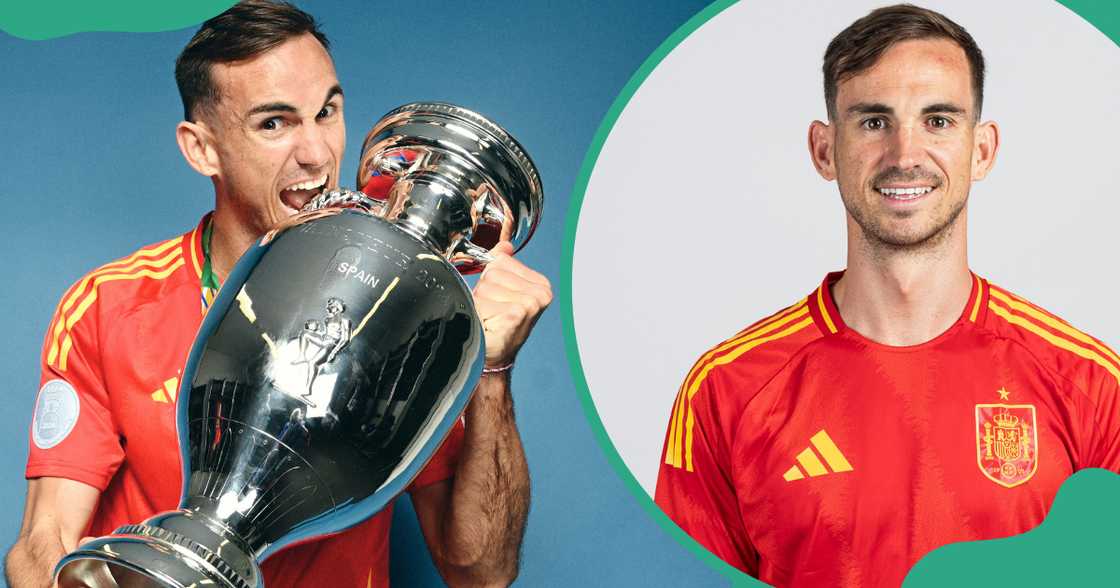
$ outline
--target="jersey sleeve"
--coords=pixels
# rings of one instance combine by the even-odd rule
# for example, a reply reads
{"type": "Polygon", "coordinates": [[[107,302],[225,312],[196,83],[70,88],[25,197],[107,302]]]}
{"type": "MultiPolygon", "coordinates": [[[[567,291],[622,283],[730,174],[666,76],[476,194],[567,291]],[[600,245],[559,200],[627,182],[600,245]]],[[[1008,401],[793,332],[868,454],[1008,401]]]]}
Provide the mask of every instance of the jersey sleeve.
{"type": "Polygon", "coordinates": [[[1099,368],[1095,372],[1095,377],[1089,383],[1090,397],[1094,399],[1092,420],[1093,432],[1090,436],[1092,441],[1085,467],[1101,467],[1120,474],[1120,378],[1099,368]]]}
{"type": "Polygon", "coordinates": [[[97,339],[98,315],[96,305],[96,290],[83,291],[84,281],[74,286],[63,298],[47,331],[42,352],[40,387],[32,418],[28,460],[25,472],[26,478],[51,477],[71,479],[104,490],[122,462],[124,454],[118,430],[110,409],[109,398],[102,376],[102,358],[97,339]]]}
{"type": "Polygon", "coordinates": [[[702,380],[690,394],[690,383],[687,378],[675,402],[666,437],[655,493],[655,503],[681,528],[703,546],[729,564],[753,576],[758,576],[759,558],[743,525],[730,467],[730,451],[724,441],[727,437],[721,434],[719,416],[712,388],[718,387],[717,377],[711,376],[702,380]]]}
{"type": "Polygon", "coordinates": [[[462,449],[465,430],[462,417],[460,418],[452,428],[447,437],[428,463],[415,478],[408,488],[410,492],[418,489],[453,477],[459,458],[462,449]]]}

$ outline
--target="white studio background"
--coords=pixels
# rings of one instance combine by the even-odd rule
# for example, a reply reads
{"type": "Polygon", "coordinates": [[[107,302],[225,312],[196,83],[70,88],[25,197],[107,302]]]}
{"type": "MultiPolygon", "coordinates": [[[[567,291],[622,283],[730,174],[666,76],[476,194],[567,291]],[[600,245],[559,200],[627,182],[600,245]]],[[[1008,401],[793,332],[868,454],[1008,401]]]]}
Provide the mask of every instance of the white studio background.
{"type": "MultiPolygon", "coordinates": [[[[806,144],[809,121],[826,118],[820,69],[824,50],[835,33],[883,2],[800,2],[749,0],[730,7],[692,33],[661,62],[639,88],[612,129],[591,176],[576,231],[572,286],[574,326],[584,372],[598,413],[616,449],[643,487],[652,495],[672,401],[691,364],[712,345],[808,294],[828,272],[845,265],[844,210],[835,184],[822,181],[811,165],[806,144]]],[[[972,188],[969,209],[971,267],[979,274],[1035,302],[1113,346],[1120,345],[1120,314],[1114,309],[1120,278],[1114,256],[1120,243],[1116,136],[1120,138],[1120,49],[1093,26],[1058,3],[1043,0],[990,2],[948,0],[924,3],[966,27],[981,47],[988,65],[983,118],[1000,123],[1002,144],[993,173],[972,188]]]]}

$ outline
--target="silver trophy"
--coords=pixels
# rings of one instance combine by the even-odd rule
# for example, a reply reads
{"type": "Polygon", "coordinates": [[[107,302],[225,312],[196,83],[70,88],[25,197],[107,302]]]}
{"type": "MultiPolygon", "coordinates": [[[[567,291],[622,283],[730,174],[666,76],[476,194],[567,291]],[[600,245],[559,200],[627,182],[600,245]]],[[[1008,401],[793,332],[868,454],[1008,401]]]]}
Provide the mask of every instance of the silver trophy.
{"type": "Polygon", "coordinates": [[[62,559],[55,570],[60,588],[126,586],[255,588],[263,585],[259,562],[292,543],[350,528],[378,512],[417,476],[463,412],[481,372],[484,355],[483,335],[469,289],[460,274],[476,271],[490,261],[488,250],[502,238],[521,248],[533,233],[542,208],[542,191],[536,168],[517,142],[501,128],[474,112],[444,103],[416,103],[393,110],[377,123],[364,142],[356,191],[337,190],[318,195],[301,212],[264,236],[237,264],[203,322],[185,368],[177,415],[184,484],[179,508],[118,529],[111,535],[94,539],[62,559]]]}

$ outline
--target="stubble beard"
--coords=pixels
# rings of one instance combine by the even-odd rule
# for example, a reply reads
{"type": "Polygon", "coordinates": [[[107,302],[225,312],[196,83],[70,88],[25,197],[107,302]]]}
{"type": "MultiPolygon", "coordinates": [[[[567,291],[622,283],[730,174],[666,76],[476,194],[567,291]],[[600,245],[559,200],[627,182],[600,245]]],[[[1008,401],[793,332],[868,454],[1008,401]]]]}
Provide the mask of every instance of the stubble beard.
{"type": "MultiPolygon", "coordinates": [[[[848,214],[856,223],[859,228],[862,246],[876,259],[884,259],[892,257],[936,254],[955,232],[958,218],[965,208],[967,201],[967,196],[958,200],[940,218],[936,218],[928,225],[912,232],[903,232],[891,230],[883,218],[869,212],[866,208],[853,203],[842,195],[842,199],[848,214]]],[[[939,210],[932,213],[937,215],[939,210]]]]}

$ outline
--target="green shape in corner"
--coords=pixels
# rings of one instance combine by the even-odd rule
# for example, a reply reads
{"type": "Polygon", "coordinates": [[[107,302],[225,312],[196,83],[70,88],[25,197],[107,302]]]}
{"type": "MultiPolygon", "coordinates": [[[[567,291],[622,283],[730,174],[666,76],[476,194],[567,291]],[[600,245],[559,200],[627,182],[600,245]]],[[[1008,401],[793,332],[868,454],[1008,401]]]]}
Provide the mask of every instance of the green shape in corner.
{"type": "Polygon", "coordinates": [[[154,32],[178,29],[199,23],[223,11],[235,3],[231,0],[197,0],[178,2],[153,2],[149,0],[113,0],[106,2],[74,0],[45,0],[36,2],[15,0],[0,3],[0,29],[14,36],[30,40],[45,40],[87,31],[120,32],[154,32]]]}
{"type": "Polygon", "coordinates": [[[1118,550],[1117,531],[1120,525],[1120,475],[1101,469],[1086,469],[1076,473],[1063,483],[1045,520],[1036,528],[1024,534],[1002,539],[951,544],[934,550],[921,559],[911,570],[903,584],[904,588],[980,586],[1120,586],[1120,569],[1114,566],[1118,550]]]}

